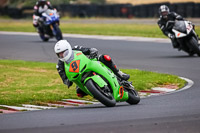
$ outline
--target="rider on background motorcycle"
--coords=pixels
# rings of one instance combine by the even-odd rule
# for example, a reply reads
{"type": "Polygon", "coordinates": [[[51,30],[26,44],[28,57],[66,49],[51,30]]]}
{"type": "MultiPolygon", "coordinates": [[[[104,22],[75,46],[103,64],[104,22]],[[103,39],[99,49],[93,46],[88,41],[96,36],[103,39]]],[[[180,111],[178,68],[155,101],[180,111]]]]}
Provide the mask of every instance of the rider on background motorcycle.
{"type": "MultiPolygon", "coordinates": [[[[71,46],[69,42],[65,40],[59,40],[55,45],[54,50],[58,57],[59,58],[58,63],[56,67],[61,78],[64,84],[65,84],[69,87],[74,83],[70,81],[69,81],[66,74],[65,75],[64,62],[67,62],[66,59],[71,60],[69,59],[73,60],[73,50],[83,51],[81,52],[86,55],[90,58],[92,59],[96,58],[103,63],[113,71],[117,77],[118,77],[123,80],[128,80],[130,77],[130,75],[124,73],[118,69],[112,60],[110,56],[106,55],[99,55],[98,57],[98,50],[95,48],[87,48],[80,46],[76,46],[73,48],[71,48],[71,46]]],[[[82,97],[86,95],[81,89],[77,88],[77,96],[82,97]]]]}
{"type": "Polygon", "coordinates": [[[48,9],[53,9],[53,8],[50,3],[49,1],[43,0],[39,0],[34,7],[33,21],[33,25],[36,29],[37,27],[37,29],[39,33],[43,33],[43,31],[42,27],[39,26],[38,21],[43,21],[41,18],[43,12],[44,12],[48,9]],[[34,19],[38,17],[40,19],[34,19]]]}
{"type": "Polygon", "coordinates": [[[178,14],[174,12],[170,12],[169,8],[167,8],[169,7],[165,5],[161,5],[159,9],[159,13],[160,17],[157,23],[158,23],[159,26],[163,33],[171,39],[172,44],[174,48],[178,48],[180,47],[177,41],[173,32],[172,33],[172,29],[169,29],[166,27],[166,23],[169,21],[182,20],[184,20],[183,17],[178,14]]]}

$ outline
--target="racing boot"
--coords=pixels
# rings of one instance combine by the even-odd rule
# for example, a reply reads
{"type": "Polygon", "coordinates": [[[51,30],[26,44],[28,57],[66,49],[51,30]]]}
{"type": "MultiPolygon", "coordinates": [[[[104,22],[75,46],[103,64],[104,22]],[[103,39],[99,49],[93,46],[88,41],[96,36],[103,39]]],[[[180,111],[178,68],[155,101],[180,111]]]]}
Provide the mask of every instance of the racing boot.
{"type": "Polygon", "coordinates": [[[76,90],[76,92],[78,97],[82,98],[87,95],[85,92],[83,92],[77,85],[76,90]]]}
{"type": "Polygon", "coordinates": [[[125,80],[127,81],[130,77],[130,75],[128,74],[123,73],[122,71],[118,70],[119,71],[114,73],[120,78],[120,79],[125,80]]]}
{"type": "Polygon", "coordinates": [[[115,64],[112,60],[110,56],[108,55],[100,55],[98,59],[111,69],[117,77],[118,77],[122,80],[128,80],[130,77],[130,75],[126,74],[119,70],[115,64]]]}

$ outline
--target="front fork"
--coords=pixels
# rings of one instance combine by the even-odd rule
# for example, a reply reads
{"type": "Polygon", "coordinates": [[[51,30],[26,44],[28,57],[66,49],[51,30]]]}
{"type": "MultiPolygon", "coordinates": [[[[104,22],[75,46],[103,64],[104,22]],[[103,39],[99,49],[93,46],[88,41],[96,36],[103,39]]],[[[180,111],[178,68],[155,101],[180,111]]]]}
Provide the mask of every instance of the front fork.
{"type": "Polygon", "coordinates": [[[119,88],[115,90],[113,90],[113,96],[114,96],[116,101],[118,102],[119,101],[127,101],[128,99],[128,92],[124,90],[126,89],[122,86],[119,86],[119,88]]]}
{"type": "Polygon", "coordinates": [[[54,23],[50,25],[50,28],[54,36],[56,36],[57,32],[57,30],[56,26],[59,25],[59,22],[55,23],[54,23]]]}
{"type": "Polygon", "coordinates": [[[56,31],[52,23],[50,26],[50,28],[54,36],[56,36],[56,31]]]}

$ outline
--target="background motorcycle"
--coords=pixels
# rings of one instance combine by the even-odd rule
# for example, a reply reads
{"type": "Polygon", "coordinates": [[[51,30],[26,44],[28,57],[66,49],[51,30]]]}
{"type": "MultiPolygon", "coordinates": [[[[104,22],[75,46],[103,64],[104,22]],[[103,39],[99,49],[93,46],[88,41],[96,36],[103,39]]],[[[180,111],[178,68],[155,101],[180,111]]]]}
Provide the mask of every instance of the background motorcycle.
{"type": "Polygon", "coordinates": [[[111,69],[110,69],[105,65],[101,62],[97,61],[97,59],[90,59],[84,55],[81,51],[73,51],[73,58],[70,58],[70,62],[69,60],[67,64],[65,61],[65,71],[67,76],[69,80],[73,82],[83,91],[87,94],[93,97],[99,101],[103,104],[108,107],[112,107],[115,106],[116,102],[121,102],[125,101],[131,105],[140,103],[140,98],[138,94],[133,87],[131,82],[121,80],[117,79],[117,78],[111,69]]]}
{"type": "Polygon", "coordinates": [[[168,28],[172,25],[172,32],[174,32],[175,36],[177,41],[180,46],[180,49],[184,51],[190,55],[191,56],[195,55],[193,54],[198,54],[196,55],[200,56],[200,51],[198,41],[198,37],[195,31],[194,30],[194,25],[189,21],[182,21],[184,20],[179,21],[175,20],[177,21],[170,21],[166,24],[168,28]]]}
{"type": "Polygon", "coordinates": [[[46,10],[46,11],[42,13],[42,17],[34,16],[34,19],[38,21],[40,31],[39,32],[40,37],[43,41],[47,41],[51,38],[55,37],[58,41],[62,39],[63,39],[61,29],[60,31],[59,24],[59,15],[58,15],[56,10],[51,10],[50,9],[46,10]]]}

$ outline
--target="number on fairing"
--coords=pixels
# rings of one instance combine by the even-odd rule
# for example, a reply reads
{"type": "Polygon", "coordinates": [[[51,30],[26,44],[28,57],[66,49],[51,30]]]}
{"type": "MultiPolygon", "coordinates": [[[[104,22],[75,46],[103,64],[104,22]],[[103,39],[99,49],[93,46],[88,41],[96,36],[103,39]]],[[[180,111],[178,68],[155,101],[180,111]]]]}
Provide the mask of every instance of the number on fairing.
{"type": "Polygon", "coordinates": [[[79,71],[80,60],[77,60],[70,63],[70,65],[69,72],[73,72],[78,73],[79,71]]]}

